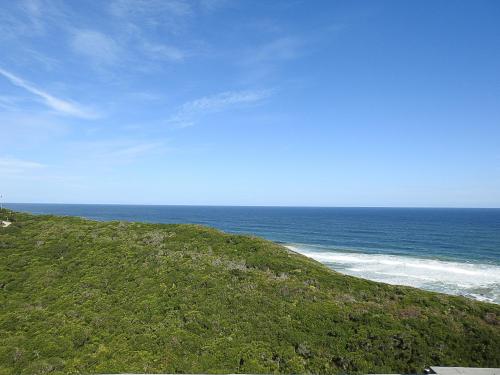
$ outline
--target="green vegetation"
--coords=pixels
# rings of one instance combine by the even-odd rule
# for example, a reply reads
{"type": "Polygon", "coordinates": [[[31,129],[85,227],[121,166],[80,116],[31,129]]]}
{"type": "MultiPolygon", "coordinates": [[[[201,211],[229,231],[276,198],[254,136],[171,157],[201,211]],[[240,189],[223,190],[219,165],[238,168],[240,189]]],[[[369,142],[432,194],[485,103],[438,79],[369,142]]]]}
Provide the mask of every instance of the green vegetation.
{"type": "Polygon", "coordinates": [[[151,372],[180,373],[355,373],[420,372],[429,365],[500,367],[500,306],[410,288],[385,285],[338,274],[316,262],[263,239],[227,234],[203,226],[107,222],[96,222],[74,217],[37,216],[9,211],[12,226],[0,229],[0,374],[151,372]]]}

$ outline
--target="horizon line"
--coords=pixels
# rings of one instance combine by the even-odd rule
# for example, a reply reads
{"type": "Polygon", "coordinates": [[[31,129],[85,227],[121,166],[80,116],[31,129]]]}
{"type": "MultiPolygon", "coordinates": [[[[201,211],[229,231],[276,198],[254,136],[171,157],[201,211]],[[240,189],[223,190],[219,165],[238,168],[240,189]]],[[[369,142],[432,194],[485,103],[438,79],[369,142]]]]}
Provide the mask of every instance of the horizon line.
{"type": "Polygon", "coordinates": [[[470,206],[466,207],[460,206],[379,206],[375,205],[371,206],[362,206],[348,205],[344,206],[340,205],[323,206],[315,205],[255,205],[223,204],[155,204],[133,203],[78,203],[30,202],[2,202],[3,205],[15,204],[24,205],[76,205],[99,206],[139,206],[162,207],[210,207],[259,208],[361,208],[359,209],[368,208],[401,209],[494,209],[492,210],[500,209],[500,206],[492,207],[474,207],[470,206]]]}

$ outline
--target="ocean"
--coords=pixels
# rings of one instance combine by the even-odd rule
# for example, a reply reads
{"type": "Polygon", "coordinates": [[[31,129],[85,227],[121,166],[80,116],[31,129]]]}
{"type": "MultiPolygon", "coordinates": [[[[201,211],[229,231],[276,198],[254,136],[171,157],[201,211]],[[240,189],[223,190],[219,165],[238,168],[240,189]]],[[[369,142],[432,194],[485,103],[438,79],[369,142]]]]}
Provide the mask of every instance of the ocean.
{"type": "Polygon", "coordinates": [[[48,214],[80,216],[96,220],[116,220],[164,223],[193,223],[211,226],[227,232],[257,235],[282,244],[298,252],[315,259],[341,273],[381,282],[411,286],[423,289],[468,297],[500,304],[500,209],[388,208],[335,208],[168,206],[36,204],[12,204],[4,204],[7,208],[39,214],[48,214]]]}

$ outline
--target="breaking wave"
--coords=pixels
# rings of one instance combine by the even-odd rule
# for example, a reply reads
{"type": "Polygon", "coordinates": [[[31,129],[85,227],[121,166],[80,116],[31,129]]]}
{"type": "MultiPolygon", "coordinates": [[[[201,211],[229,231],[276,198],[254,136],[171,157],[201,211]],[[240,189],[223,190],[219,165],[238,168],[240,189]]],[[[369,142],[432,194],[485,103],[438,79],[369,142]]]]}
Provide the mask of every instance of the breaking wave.
{"type": "Polygon", "coordinates": [[[404,285],[448,294],[465,296],[479,300],[500,304],[500,266],[491,264],[482,264],[419,258],[399,255],[373,254],[342,251],[319,246],[299,244],[286,244],[287,248],[319,261],[339,272],[353,276],[380,282],[397,285],[404,285]]]}

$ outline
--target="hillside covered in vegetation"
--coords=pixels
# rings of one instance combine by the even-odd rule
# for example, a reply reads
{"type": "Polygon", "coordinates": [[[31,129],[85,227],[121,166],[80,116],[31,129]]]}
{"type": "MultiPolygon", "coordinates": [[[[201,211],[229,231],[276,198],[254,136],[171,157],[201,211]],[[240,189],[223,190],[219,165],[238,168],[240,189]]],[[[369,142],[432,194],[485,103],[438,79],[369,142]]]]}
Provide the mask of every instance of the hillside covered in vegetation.
{"type": "Polygon", "coordinates": [[[404,287],[392,286],[341,275],[312,260],[263,239],[227,234],[203,226],[91,221],[74,217],[37,216],[4,211],[1,218],[10,217],[11,225],[0,229],[0,374],[155,372],[172,373],[353,373],[421,372],[428,365],[500,367],[500,306],[404,287]]]}

